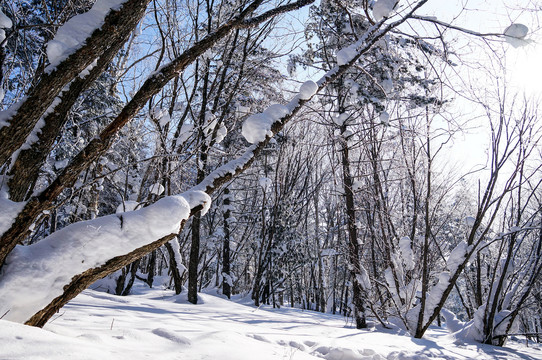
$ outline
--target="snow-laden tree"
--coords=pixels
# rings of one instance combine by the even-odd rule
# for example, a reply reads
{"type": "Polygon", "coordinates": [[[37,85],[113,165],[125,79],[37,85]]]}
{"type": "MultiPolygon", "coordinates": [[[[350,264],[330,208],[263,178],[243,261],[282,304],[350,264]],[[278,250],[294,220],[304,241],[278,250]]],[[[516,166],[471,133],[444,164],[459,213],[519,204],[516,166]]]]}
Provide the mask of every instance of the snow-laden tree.
{"type": "MultiPolygon", "coordinates": [[[[49,64],[38,81],[28,90],[28,95],[12,105],[3,113],[0,133],[1,153],[0,160],[4,165],[4,172],[9,173],[18,159],[19,150],[31,149],[39,143],[42,129],[58,128],[54,137],[62,131],[62,126],[52,120],[58,113],[54,111],[59,107],[71,109],[70,103],[90,85],[86,80],[96,77],[104,71],[121,48],[144,15],[149,1],[131,0],[125,2],[99,1],[88,11],[71,18],[56,33],[55,37],[48,45],[49,64]]],[[[299,8],[308,2],[293,3],[262,11],[259,15],[251,16],[263,2],[257,0],[241,8],[211,33],[194,43],[183,52],[148,77],[112,121],[79,152],[71,160],[57,177],[44,189],[34,194],[25,202],[18,205],[6,199],[4,208],[10,213],[3,225],[0,243],[0,261],[3,270],[2,283],[6,283],[6,258],[15,248],[16,244],[23,241],[28,231],[42,211],[49,209],[62,191],[73,186],[80,173],[87,168],[108,150],[121,129],[132,120],[150,99],[198,58],[220,40],[231,34],[234,30],[255,27],[281,13],[299,8]]],[[[139,234],[141,247],[136,246],[127,251],[121,251],[122,256],[116,258],[117,263],[99,261],[95,263],[82,260],[82,271],[95,269],[78,278],[68,277],[75,286],[69,291],[69,286],[64,288],[64,301],[59,297],[31,320],[31,324],[42,325],[58,307],[85,287],[92,281],[130,262],[157,246],[168,241],[177,233],[181,222],[189,215],[192,207],[196,213],[208,199],[199,192],[178,199],[180,213],[171,220],[176,225],[163,227],[158,233],[151,227],[148,240],[143,234],[139,234]]],[[[22,265],[25,260],[7,261],[12,266],[22,265]]],[[[120,220],[120,229],[124,228],[124,215],[113,217],[120,220]]],[[[16,316],[10,301],[5,301],[11,314],[16,316]]],[[[235,172],[220,177],[221,181],[232,176],[235,172]]],[[[20,179],[11,177],[11,183],[17,183],[20,179]]],[[[10,179],[9,175],[3,179],[3,184],[10,179]]],[[[171,199],[162,201],[162,204],[171,203],[171,199]]],[[[56,238],[63,236],[57,232],[56,238]]],[[[116,257],[116,254],[103,257],[116,257]]],[[[154,211],[145,209],[146,213],[154,211]]]]}
{"type": "MultiPolygon", "coordinates": [[[[178,293],[186,282],[184,264],[191,263],[189,286],[193,303],[201,286],[224,286],[224,293],[252,291],[256,301],[297,304],[312,309],[346,310],[353,302],[357,323],[363,326],[365,306],[382,322],[398,313],[417,337],[435,320],[452,290],[434,293],[432,286],[445,266],[459,264],[449,283],[454,289],[468,261],[457,238],[453,240],[459,251],[440,246],[449,214],[439,204],[441,193],[435,182],[431,133],[406,122],[414,117],[430,129],[424,112],[414,113],[414,109],[440,105],[423,89],[412,87],[419,65],[406,49],[421,47],[423,55],[439,52],[415,36],[401,38],[390,33],[412,17],[426,1],[407,3],[381,0],[358,8],[336,2],[322,3],[329,10],[313,14],[315,25],[340,14],[326,26],[312,28],[323,40],[309,50],[309,60],[322,59],[324,74],[318,81],[306,81],[293,88],[275,86],[283,76],[274,50],[269,50],[273,34],[282,32],[277,26],[278,15],[298,9],[312,1],[274,3],[260,0],[233,2],[118,0],[98,0],[95,4],[70,2],[62,6],[43,1],[36,11],[55,15],[34,45],[49,56],[32,54],[19,70],[4,66],[5,109],[0,115],[0,151],[2,196],[0,200],[0,317],[41,327],[61,306],[98,279],[117,271],[112,291],[125,294],[137,276],[151,285],[166,267],[178,293]],[[427,284],[402,304],[403,285],[411,281],[427,284]],[[316,141],[331,140],[341,151],[326,151],[316,141]],[[311,104],[311,112],[298,116],[319,93],[328,95],[311,104]],[[402,95],[412,113],[398,111],[402,95]],[[285,128],[292,118],[298,117],[305,123],[285,128]],[[223,204],[209,210],[212,194],[223,204]],[[412,270],[411,262],[425,263],[421,271],[412,270]],[[350,282],[356,283],[354,298],[349,293],[350,282]],[[305,118],[324,123],[313,127],[305,118]],[[218,190],[227,184],[229,194],[218,190]]],[[[3,54],[15,60],[12,41],[33,27],[21,27],[21,15],[7,5],[0,25],[8,44],[3,54]]],[[[473,244],[485,236],[486,220],[500,200],[491,194],[479,202],[482,212],[473,217],[473,244]]],[[[501,312],[513,272],[505,270],[506,279],[495,285],[495,314],[501,312]]],[[[493,274],[500,274],[499,251],[492,250],[493,274]]],[[[505,244],[527,243],[507,235],[502,248],[520,254],[505,244]]],[[[415,22],[429,22],[438,27],[449,26],[434,19],[418,16],[415,22]]],[[[512,27],[505,36],[516,36],[521,27],[512,27]]],[[[530,231],[527,242],[535,243],[535,231],[530,231]]],[[[501,169],[505,162],[495,161],[495,169],[501,169]]],[[[532,290],[541,284],[535,275],[532,290]]]]}

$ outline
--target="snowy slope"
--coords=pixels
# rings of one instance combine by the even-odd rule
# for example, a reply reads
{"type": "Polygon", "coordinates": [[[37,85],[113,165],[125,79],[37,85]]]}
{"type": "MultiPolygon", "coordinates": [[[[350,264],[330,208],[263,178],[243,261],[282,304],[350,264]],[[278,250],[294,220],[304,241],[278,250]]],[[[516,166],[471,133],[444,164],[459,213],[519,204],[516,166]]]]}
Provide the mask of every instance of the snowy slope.
{"type": "Polygon", "coordinates": [[[426,340],[417,340],[393,330],[373,329],[369,331],[360,331],[355,329],[341,317],[288,308],[274,309],[267,307],[257,308],[207,294],[200,294],[201,305],[187,304],[185,295],[173,296],[169,290],[143,290],[139,295],[123,297],[87,290],[67,305],[43,330],[25,326],[0,319],[0,359],[184,359],[258,360],[273,359],[429,359],[542,359],[542,351],[537,347],[528,347],[515,343],[506,348],[457,343],[442,329],[431,329],[426,340]]]}

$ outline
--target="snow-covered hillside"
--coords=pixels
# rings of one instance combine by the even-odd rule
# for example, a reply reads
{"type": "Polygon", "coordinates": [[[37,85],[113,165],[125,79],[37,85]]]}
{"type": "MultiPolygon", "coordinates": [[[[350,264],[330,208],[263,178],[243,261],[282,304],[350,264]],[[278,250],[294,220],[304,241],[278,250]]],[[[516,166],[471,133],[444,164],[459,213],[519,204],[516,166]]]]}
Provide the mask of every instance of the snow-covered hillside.
{"type": "Polygon", "coordinates": [[[263,306],[257,309],[242,299],[229,301],[214,294],[200,294],[201,305],[190,305],[184,295],[175,296],[168,290],[137,288],[138,295],[123,297],[87,290],[72,301],[42,329],[28,327],[0,319],[0,359],[90,359],[94,360],[119,359],[184,359],[259,360],[276,359],[419,359],[542,359],[541,347],[511,342],[504,348],[455,341],[444,329],[432,328],[423,340],[414,339],[398,330],[385,330],[379,326],[367,331],[356,330],[344,317],[288,308],[275,309],[263,306]]]}

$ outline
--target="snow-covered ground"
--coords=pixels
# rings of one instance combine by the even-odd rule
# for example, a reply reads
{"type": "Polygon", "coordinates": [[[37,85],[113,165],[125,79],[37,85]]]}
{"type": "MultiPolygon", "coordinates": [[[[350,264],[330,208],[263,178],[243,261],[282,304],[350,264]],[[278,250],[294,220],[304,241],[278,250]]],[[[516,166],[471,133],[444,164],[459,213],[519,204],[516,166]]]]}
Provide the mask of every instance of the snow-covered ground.
{"type": "Polygon", "coordinates": [[[184,359],[256,360],[275,359],[398,359],[542,359],[542,349],[538,346],[511,342],[504,348],[457,342],[444,330],[436,328],[430,330],[426,339],[414,339],[398,330],[384,330],[378,326],[368,331],[357,330],[342,317],[290,308],[273,309],[269,307],[256,308],[242,299],[230,301],[213,294],[200,294],[201,304],[193,305],[186,302],[186,295],[173,296],[171,290],[145,289],[141,286],[136,289],[138,295],[119,297],[100,292],[87,290],[74,299],[41,330],[0,319],[0,359],[90,359],[94,360],[117,359],[184,359]]]}

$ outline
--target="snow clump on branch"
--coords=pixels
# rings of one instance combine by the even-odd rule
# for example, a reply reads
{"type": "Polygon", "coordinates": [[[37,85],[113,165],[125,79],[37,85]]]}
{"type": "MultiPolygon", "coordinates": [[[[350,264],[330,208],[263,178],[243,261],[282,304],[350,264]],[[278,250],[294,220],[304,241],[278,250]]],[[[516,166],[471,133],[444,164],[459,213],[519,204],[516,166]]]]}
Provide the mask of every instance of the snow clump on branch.
{"type": "Polygon", "coordinates": [[[388,18],[392,12],[396,7],[398,3],[398,0],[379,0],[374,4],[373,9],[373,15],[375,20],[378,21],[382,20],[384,18],[388,18]]]}
{"type": "Polygon", "coordinates": [[[198,206],[203,206],[202,215],[208,210],[211,204],[211,197],[202,191],[190,190],[180,195],[164,197],[150,206],[133,211],[110,215],[88,221],[79,222],[68,226],[54,233],[37,243],[27,246],[18,245],[8,257],[3,269],[2,282],[0,282],[0,313],[5,314],[4,319],[19,322],[24,322],[63,293],[65,285],[69,284],[75,274],[80,274],[88,270],[102,266],[107,260],[124,255],[164,237],[179,232],[181,223],[189,217],[192,210],[198,206]]]}
{"type": "Polygon", "coordinates": [[[129,253],[156,240],[179,231],[181,222],[189,217],[191,209],[196,205],[201,205],[201,201],[206,201],[205,206],[210,205],[210,201],[197,191],[186,194],[166,197],[147,207],[134,211],[110,215],[88,221],[79,222],[68,226],[54,233],[37,243],[27,246],[18,245],[8,257],[3,269],[2,283],[0,281],[0,313],[6,314],[4,319],[19,322],[24,322],[63,293],[64,286],[69,284],[74,274],[80,274],[90,269],[100,267],[109,259],[129,253]]]}
{"type": "Polygon", "coordinates": [[[318,85],[313,81],[308,81],[304,82],[301,86],[299,91],[299,95],[300,99],[307,100],[314,96],[318,90],[318,85]]]}
{"type": "Polygon", "coordinates": [[[528,27],[526,25],[518,23],[513,23],[505,29],[504,33],[506,41],[514,47],[517,48],[528,44],[530,42],[525,39],[529,31],[528,27]]]}
{"type": "Polygon", "coordinates": [[[263,141],[268,135],[272,136],[271,128],[273,123],[291,112],[286,106],[279,104],[275,104],[268,107],[264,112],[251,115],[244,122],[242,128],[242,134],[248,142],[254,144],[263,141]]]}

